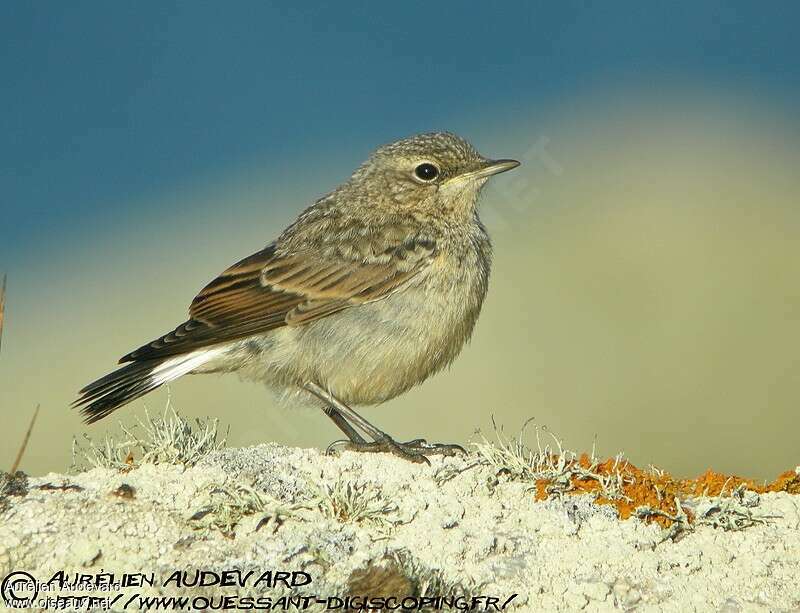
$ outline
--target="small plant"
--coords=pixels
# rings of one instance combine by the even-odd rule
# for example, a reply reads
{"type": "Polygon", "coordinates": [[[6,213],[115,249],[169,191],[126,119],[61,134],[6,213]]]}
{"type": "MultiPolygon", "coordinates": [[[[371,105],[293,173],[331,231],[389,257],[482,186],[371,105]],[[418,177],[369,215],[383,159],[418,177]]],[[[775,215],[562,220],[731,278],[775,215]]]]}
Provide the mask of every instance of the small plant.
{"type": "Polygon", "coordinates": [[[8,506],[8,499],[11,489],[11,478],[9,474],[4,472],[0,472],[0,513],[4,512],[8,506]]]}
{"type": "Polygon", "coordinates": [[[765,523],[776,516],[755,514],[752,509],[758,506],[760,502],[759,495],[755,492],[747,490],[745,484],[739,484],[729,495],[725,495],[725,486],[720,494],[698,508],[696,520],[697,525],[707,525],[727,531],[740,531],[752,526],[765,523]]]}
{"type": "Polygon", "coordinates": [[[386,500],[380,489],[371,483],[365,482],[360,484],[343,480],[341,474],[332,483],[324,474],[320,474],[319,485],[315,484],[311,487],[315,494],[312,503],[324,516],[341,522],[366,523],[385,526],[398,524],[396,516],[399,507],[394,503],[386,500]]]}
{"type": "Polygon", "coordinates": [[[626,478],[622,470],[624,459],[621,453],[615,457],[614,464],[608,474],[602,474],[596,470],[600,463],[593,450],[587,461],[580,461],[578,453],[564,448],[562,441],[545,428],[536,426],[535,431],[536,448],[532,449],[525,443],[525,432],[532,420],[527,420],[516,437],[508,437],[492,418],[496,441],[490,441],[481,433],[481,441],[473,443],[479,462],[492,467],[500,474],[519,480],[546,483],[547,494],[554,494],[560,497],[574,489],[574,480],[592,480],[600,484],[599,493],[605,498],[611,500],[624,498],[623,489],[626,478]],[[552,442],[543,443],[540,432],[544,432],[551,438],[552,442]]]}
{"type": "Polygon", "coordinates": [[[28,479],[26,474],[19,470],[13,474],[0,471],[0,513],[4,512],[9,506],[12,497],[22,497],[26,495],[28,490],[28,479]]]}
{"type": "MultiPolygon", "coordinates": [[[[653,517],[663,517],[671,523],[664,531],[661,541],[677,540],[687,533],[694,531],[697,526],[709,526],[727,531],[740,531],[753,526],[766,523],[777,516],[755,514],[752,510],[760,504],[759,494],[747,489],[745,484],[741,484],[728,494],[724,493],[727,487],[727,481],[719,495],[699,502],[694,510],[695,516],[689,516],[678,497],[674,499],[676,512],[672,514],[646,506],[636,508],[636,516],[642,519],[653,517]]],[[[693,505],[691,501],[686,505],[693,505]]]]}
{"type": "Polygon", "coordinates": [[[666,520],[668,525],[662,532],[662,536],[660,544],[669,540],[674,541],[679,540],[685,533],[693,531],[691,519],[684,508],[679,497],[674,497],[675,512],[671,513],[645,505],[637,507],[635,511],[635,516],[642,520],[657,518],[662,518],[666,520]]]}
{"type": "Polygon", "coordinates": [[[135,445],[135,441],[127,439],[122,441],[117,441],[112,435],[106,434],[101,443],[97,443],[84,433],[83,436],[84,444],[79,443],[77,438],[73,437],[72,450],[72,464],[71,469],[74,473],[95,468],[106,468],[118,470],[125,470],[131,468],[131,463],[127,460],[131,457],[130,449],[135,445]]]}
{"type": "Polygon", "coordinates": [[[260,529],[270,523],[275,531],[287,517],[292,516],[299,507],[288,507],[269,495],[248,485],[238,484],[231,486],[212,486],[207,490],[211,501],[191,517],[190,521],[195,528],[214,528],[225,534],[231,534],[236,526],[244,517],[261,513],[265,515],[255,529],[260,529]]]}
{"type": "Polygon", "coordinates": [[[217,419],[202,419],[188,420],[176,412],[169,400],[162,416],[151,416],[145,409],[145,420],[139,419],[137,424],[130,428],[120,423],[119,427],[123,435],[122,440],[115,440],[113,436],[106,435],[101,443],[96,443],[85,434],[86,445],[82,446],[73,438],[73,469],[79,470],[96,467],[126,470],[138,463],[194,465],[210,453],[223,448],[226,442],[225,438],[219,440],[219,425],[217,419]],[[137,427],[142,433],[137,432],[137,427]]]}

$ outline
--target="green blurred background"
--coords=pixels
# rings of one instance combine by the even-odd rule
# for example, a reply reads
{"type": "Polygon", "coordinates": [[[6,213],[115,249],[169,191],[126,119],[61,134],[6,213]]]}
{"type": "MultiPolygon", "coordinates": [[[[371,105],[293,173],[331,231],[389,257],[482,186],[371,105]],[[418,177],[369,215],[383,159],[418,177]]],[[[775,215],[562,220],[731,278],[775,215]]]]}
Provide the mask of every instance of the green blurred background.
{"type": "MultiPolygon", "coordinates": [[[[621,449],[634,461],[688,476],[709,468],[765,479],[800,463],[796,423],[800,390],[800,128],[795,5],[688,3],[663,9],[620,3],[609,9],[510,3],[501,11],[476,4],[469,10],[411,2],[401,16],[369,3],[333,7],[282,8],[274,4],[168,3],[9,4],[2,9],[3,75],[10,95],[3,114],[1,267],[9,273],[6,323],[0,360],[0,407],[5,412],[0,468],[9,469],[36,403],[43,407],[22,467],[33,474],[67,469],[73,435],[100,436],[117,422],[164,409],[167,391],[155,392],[89,429],[68,406],[78,388],[114,367],[117,357],[182,322],[194,293],[227,265],[267,244],[302,208],[340,182],[378,144],[430,128],[452,130],[468,138],[487,156],[521,158],[523,167],[490,183],[480,205],[497,250],[490,291],[474,337],[454,366],[408,394],[363,414],[397,437],[464,442],[477,427],[491,431],[491,415],[513,433],[530,417],[559,435],[569,447],[612,455],[621,449]]],[[[311,409],[281,409],[265,389],[227,375],[183,378],[170,388],[173,404],[187,416],[213,416],[230,425],[229,443],[236,446],[275,440],[286,445],[323,446],[338,436],[330,421],[311,409]]]]}

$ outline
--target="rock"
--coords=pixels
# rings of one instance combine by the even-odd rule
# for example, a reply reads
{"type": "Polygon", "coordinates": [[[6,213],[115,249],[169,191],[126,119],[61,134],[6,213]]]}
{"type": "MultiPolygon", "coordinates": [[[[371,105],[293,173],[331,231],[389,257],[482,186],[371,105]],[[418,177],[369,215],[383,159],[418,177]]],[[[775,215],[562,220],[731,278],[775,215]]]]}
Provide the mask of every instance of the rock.
{"type": "MultiPolygon", "coordinates": [[[[431,458],[431,466],[412,464],[388,455],[345,452],[332,458],[316,450],[271,445],[216,451],[194,466],[145,465],[123,472],[103,468],[68,476],[27,477],[26,487],[5,500],[0,516],[0,575],[23,570],[44,581],[60,570],[68,576],[113,573],[118,589],[96,593],[101,597],[144,598],[161,595],[201,599],[194,604],[218,606],[222,597],[278,599],[282,596],[329,598],[453,596],[494,598],[520,610],[599,611],[641,608],[648,610],[790,610],[800,606],[800,496],[775,492],[745,499],[760,513],[775,517],[735,533],[699,525],[674,542],[662,540],[661,527],[634,519],[620,521],[610,505],[596,506],[587,495],[536,503],[531,484],[501,477],[489,466],[475,466],[476,457],[431,458]],[[201,571],[205,585],[180,586],[165,580],[176,571],[201,571]],[[142,573],[148,580],[125,586],[123,573],[142,573]],[[233,570],[242,571],[243,583],[230,584],[233,570]]],[[[128,609],[144,608],[143,601],[133,600],[128,609]]]]}

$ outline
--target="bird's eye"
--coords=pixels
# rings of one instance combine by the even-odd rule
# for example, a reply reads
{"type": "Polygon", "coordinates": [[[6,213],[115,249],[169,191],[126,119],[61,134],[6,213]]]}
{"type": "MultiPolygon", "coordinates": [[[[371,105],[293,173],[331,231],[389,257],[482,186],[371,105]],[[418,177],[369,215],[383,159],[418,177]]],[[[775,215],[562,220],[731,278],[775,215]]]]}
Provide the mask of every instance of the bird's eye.
{"type": "Polygon", "coordinates": [[[439,175],[439,169],[433,164],[425,162],[417,166],[414,171],[415,176],[422,181],[429,182],[435,180],[439,175]]]}

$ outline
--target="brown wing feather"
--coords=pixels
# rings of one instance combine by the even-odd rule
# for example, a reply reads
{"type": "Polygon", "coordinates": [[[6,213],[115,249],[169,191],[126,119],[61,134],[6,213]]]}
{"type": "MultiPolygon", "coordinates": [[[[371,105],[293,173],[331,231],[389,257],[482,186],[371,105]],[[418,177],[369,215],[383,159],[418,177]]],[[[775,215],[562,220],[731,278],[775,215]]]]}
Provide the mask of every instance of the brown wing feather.
{"type": "Polygon", "coordinates": [[[200,291],[190,306],[190,319],[171,332],[123,357],[120,363],[180,354],[200,348],[265,332],[285,325],[300,326],[346,308],[383,298],[400,288],[429,264],[435,253],[435,245],[428,241],[408,241],[390,250],[377,262],[352,261],[340,258],[322,259],[314,254],[305,253],[286,256],[277,255],[274,244],[242,260],[225,271],[200,291]]]}

